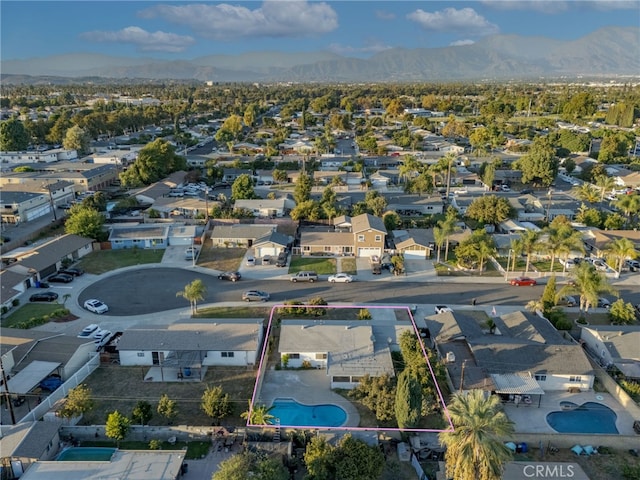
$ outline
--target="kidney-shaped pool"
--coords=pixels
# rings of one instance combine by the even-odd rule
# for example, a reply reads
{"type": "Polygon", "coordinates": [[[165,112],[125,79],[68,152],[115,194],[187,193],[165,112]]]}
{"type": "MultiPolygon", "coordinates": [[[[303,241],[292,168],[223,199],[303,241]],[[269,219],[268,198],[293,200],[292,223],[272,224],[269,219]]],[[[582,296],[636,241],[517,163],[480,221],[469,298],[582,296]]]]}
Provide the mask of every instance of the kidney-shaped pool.
{"type": "Polygon", "coordinates": [[[331,404],[309,405],[305,405],[298,402],[293,399],[283,398],[276,398],[273,403],[273,407],[268,413],[279,420],[282,426],[301,427],[306,427],[310,426],[321,427],[338,427],[344,424],[347,418],[347,414],[344,409],[336,405],[331,404]]]}
{"type": "Polygon", "coordinates": [[[604,434],[619,434],[616,425],[617,416],[615,412],[605,405],[594,402],[587,402],[579,406],[575,404],[575,408],[571,408],[570,402],[565,402],[564,408],[568,410],[550,412],[546,417],[547,423],[555,430],[560,433],[581,433],[604,434]]]}

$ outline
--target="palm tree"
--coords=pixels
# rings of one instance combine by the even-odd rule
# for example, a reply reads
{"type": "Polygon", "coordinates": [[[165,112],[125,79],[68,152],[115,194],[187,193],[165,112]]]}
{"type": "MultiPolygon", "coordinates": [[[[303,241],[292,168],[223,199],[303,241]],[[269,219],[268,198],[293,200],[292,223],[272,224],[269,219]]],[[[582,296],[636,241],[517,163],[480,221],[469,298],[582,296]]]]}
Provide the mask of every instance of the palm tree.
{"type": "MultiPolygon", "coordinates": [[[[554,263],[556,258],[560,256],[566,260],[572,251],[584,252],[584,245],[582,239],[582,234],[574,229],[568,222],[559,223],[554,220],[545,230],[547,234],[546,239],[543,244],[543,249],[551,255],[550,272],[553,272],[554,263]]],[[[566,271],[566,261],[563,270],[566,271]]]]}
{"type": "Polygon", "coordinates": [[[273,424],[274,416],[269,413],[275,406],[268,407],[262,404],[255,404],[251,409],[251,402],[249,399],[249,409],[241,414],[241,418],[249,419],[249,412],[251,412],[250,419],[249,423],[253,425],[269,425],[273,424]]]}
{"type": "Polygon", "coordinates": [[[607,191],[611,190],[615,187],[616,183],[613,178],[606,175],[600,175],[596,177],[596,184],[601,191],[600,194],[600,201],[602,202],[607,191]]]}
{"type": "Polygon", "coordinates": [[[447,449],[445,456],[447,477],[459,480],[498,480],[502,478],[503,465],[511,459],[511,453],[504,443],[504,438],[513,433],[513,425],[501,409],[499,398],[494,395],[487,397],[483,390],[474,390],[466,394],[455,394],[452,401],[448,406],[454,430],[440,433],[439,440],[447,449]]]}
{"type": "Polygon", "coordinates": [[[539,242],[542,232],[530,229],[528,229],[520,234],[520,238],[518,239],[521,243],[522,250],[521,248],[522,253],[526,254],[527,259],[525,269],[525,275],[527,275],[530,264],[531,255],[535,252],[539,250],[541,246],[539,242]]]}
{"type": "Polygon", "coordinates": [[[457,219],[455,213],[451,213],[451,209],[447,213],[446,217],[444,220],[437,222],[442,231],[445,238],[445,263],[448,259],[449,243],[449,237],[454,233],[460,230],[460,227],[457,226],[457,219]]]}
{"type": "Polygon", "coordinates": [[[437,251],[437,257],[436,262],[440,264],[440,258],[442,246],[445,242],[447,238],[446,234],[442,228],[435,226],[433,230],[434,239],[437,251]]]}
{"type": "Polygon", "coordinates": [[[604,274],[598,272],[592,264],[584,260],[575,268],[570,273],[574,281],[562,287],[557,294],[555,298],[560,298],[570,295],[579,295],[580,299],[579,304],[579,310],[584,313],[588,312],[589,307],[597,305],[599,296],[604,293],[609,293],[618,296],[618,292],[608,281],[604,274]]]}
{"type": "Polygon", "coordinates": [[[196,279],[190,283],[185,286],[184,290],[176,293],[176,297],[182,297],[190,302],[191,309],[191,313],[193,314],[197,313],[197,302],[204,300],[204,296],[206,293],[206,288],[204,284],[201,279],[196,279]]]}
{"type": "Polygon", "coordinates": [[[485,229],[483,229],[474,231],[474,238],[480,262],[480,274],[482,274],[483,269],[485,261],[490,255],[495,255],[497,251],[495,242],[492,236],[489,235],[485,229]]]}
{"type": "Polygon", "coordinates": [[[599,192],[589,183],[585,183],[573,188],[572,191],[580,200],[585,201],[591,204],[597,202],[599,199],[599,192]]]}
{"type": "Polygon", "coordinates": [[[633,215],[637,213],[640,209],[640,195],[636,194],[631,195],[622,195],[618,200],[614,202],[614,206],[619,209],[623,211],[627,217],[629,224],[633,215]]]}
{"type": "Polygon", "coordinates": [[[610,256],[615,258],[616,262],[616,269],[619,275],[622,269],[624,262],[627,258],[634,259],[638,256],[638,254],[632,241],[626,238],[618,238],[611,242],[604,250],[610,256]]]}

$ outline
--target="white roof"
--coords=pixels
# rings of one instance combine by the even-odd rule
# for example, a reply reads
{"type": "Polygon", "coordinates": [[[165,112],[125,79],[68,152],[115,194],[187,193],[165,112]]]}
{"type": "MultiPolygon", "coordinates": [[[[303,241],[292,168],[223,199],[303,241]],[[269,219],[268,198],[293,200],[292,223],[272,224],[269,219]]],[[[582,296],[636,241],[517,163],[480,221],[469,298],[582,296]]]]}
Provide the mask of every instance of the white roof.
{"type": "MultiPolygon", "coordinates": [[[[38,386],[41,381],[54,371],[61,364],[57,362],[51,362],[34,360],[22,370],[8,381],[8,392],[16,394],[23,394],[27,393],[37,386],[38,386]]],[[[1,389],[4,391],[4,384],[1,389]]]]}
{"type": "Polygon", "coordinates": [[[541,395],[545,393],[544,391],[533,377],[529,375],[513,374],[490,374],[496,386],[496,393],[505,394],[528,394],[541,395]]]}

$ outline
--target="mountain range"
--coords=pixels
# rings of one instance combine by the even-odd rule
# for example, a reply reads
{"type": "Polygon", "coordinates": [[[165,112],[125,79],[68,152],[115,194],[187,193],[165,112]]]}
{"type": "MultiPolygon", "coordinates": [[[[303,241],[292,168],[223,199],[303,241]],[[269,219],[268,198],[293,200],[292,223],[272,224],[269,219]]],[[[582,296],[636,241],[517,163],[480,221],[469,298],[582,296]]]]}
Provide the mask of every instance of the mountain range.
{"type": "Polygon", "coordinates": [[[212,55],[186,60],[161,60],[149,58],[117,57],[87,53],[69,54],[40,58],[1,61],[2,80],[7,83],[30,83],[29,78],[45,76],[50,79],[57,77],[62,81],[77,78],[176,80],[191,80],[221,82],[399,82],[485,80],[515,80],[553,78],[640,76],[640,30],[634,27],[607,27],[575,40],[566,41],[547,38],[512,35],[492,35],[470,45],[413,49],[393,48],[364,59],[348,57],[328,52],[308,52],[290,53],[270,51],[253,52],[236,55],[212,55]]]}

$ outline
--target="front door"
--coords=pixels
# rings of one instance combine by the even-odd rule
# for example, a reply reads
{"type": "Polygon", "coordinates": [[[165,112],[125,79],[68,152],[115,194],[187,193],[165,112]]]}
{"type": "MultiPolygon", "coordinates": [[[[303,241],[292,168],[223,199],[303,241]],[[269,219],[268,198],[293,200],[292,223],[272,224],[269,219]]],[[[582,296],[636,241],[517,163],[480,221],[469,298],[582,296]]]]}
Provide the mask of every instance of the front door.
{"type": "Polygon", "coordinates": [[[153,365],[161,365],[164,359],[164,352],[154,352],[156,351],[152,352],[152,359],[153,365]]]}

